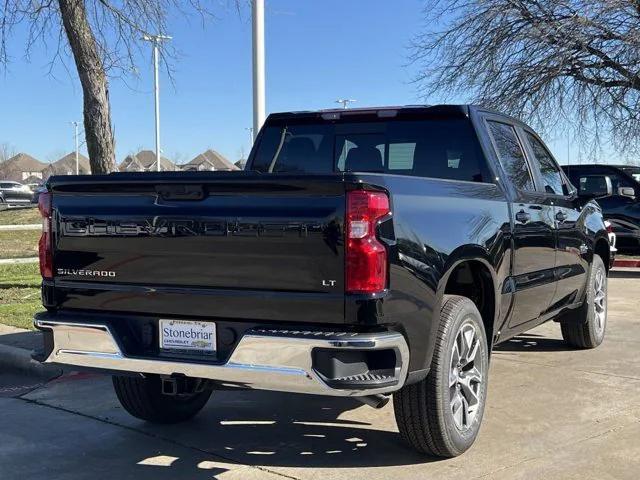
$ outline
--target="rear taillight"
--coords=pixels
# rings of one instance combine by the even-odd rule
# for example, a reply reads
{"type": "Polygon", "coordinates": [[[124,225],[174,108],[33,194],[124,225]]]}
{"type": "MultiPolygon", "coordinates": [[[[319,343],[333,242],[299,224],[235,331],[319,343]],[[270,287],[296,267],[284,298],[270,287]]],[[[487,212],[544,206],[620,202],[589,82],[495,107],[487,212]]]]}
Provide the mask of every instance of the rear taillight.
{"type": "Polygon", "coordinates": [[[388,196],[382,192],[362,190],[347,191],[346,236],[346,293],[368,294],[381,292],[386,288],[387,272],[387,251],[385,247],[376,237],[376,227],[379,220],[390,213],[388,196]]]}
{"type": "Polygon", "coordinates": [[[50,192],[44,192],[39,195],[38,208],[42,218],[42,233],[39,242],[39,255],[40,271],[43,278],[48,279],[53,278],[53,264],[52,241],[52,197],[50,192]]]}

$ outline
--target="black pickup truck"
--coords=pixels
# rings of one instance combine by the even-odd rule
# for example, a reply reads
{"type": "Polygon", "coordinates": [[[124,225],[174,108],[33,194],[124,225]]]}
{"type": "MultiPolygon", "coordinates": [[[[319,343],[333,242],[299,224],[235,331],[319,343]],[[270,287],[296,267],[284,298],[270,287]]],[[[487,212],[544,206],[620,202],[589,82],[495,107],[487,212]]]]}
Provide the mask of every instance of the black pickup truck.
{"type": "Polygon", "coordinates": [[[596,198],[605,219],[610,221],[612,225],[612,231],[617,235],[617,247],[621,254],[640,254],[640,166],[597,164],[580,164],[562,167],[565,173],[581,194],[596,198]]]}
{"type": "Polygon", "coordinates": [[[356,398],[371,406],[382,407],[393,392],[395,415],[401,436],[417,450],[438,456],[457,456],[471,446],[478,432],[486,403],[490,356],[493,346],[546,321],[556,319],[569,346],[592,349],[603,341],[607,311],[608,236],[597,203],[579,196],[538,136],[522,122],[480,107],[445,105],[272,114],[262,129],[243,172],[121,173],[102,176],[63,176],[51,178],[39,204],[45,226],[40,245],[43,302],[47,311],[36,315],[35,326],[44,332],[45,343],[41,361],[110,372],[119,401],[130,414],[151,422],[177,422],[195,416],[217,388],[259,389],[356,398]]]}

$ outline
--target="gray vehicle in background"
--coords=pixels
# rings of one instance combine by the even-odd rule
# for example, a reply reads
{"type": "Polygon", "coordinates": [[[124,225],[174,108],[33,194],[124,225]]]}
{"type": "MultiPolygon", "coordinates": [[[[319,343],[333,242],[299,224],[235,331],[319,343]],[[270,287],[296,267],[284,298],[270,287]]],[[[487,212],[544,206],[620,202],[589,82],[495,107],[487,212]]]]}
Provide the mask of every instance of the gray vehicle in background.
{"type": "Polygon", "coordinates": [[[31,204],[33,197],[33,192],[27,185],[23,185],[18,182],[12,181],[0,181],[0,195],[1,193],[5,204],[31,204]]]}

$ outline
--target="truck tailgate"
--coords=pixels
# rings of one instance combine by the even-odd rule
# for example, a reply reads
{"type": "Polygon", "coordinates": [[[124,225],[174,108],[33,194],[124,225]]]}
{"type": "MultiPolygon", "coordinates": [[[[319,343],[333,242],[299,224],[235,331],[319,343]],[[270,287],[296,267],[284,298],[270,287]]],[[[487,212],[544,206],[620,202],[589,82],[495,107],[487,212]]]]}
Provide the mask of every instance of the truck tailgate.
{"type": "Polygon", "coordinates": [[[92,309],[167,315],[297,321],[344,322],[344,264],[343,227],[345,204],[344,184],[341,176],[285,176],[222,172],[203,175],[113,175],[83,179],[54,179],[51,183],[54,213],[54,292],[51,301],[57,308],[92,309]]]}

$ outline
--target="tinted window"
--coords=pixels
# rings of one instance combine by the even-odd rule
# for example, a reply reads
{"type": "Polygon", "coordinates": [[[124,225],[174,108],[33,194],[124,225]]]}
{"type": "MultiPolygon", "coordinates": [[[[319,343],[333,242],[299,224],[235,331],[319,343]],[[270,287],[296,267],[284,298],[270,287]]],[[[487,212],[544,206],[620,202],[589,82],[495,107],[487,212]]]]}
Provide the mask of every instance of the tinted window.
{"type": "Polygon", "coordinates": [[[574,165],[569,166],[564,166],[562,167],[569,180],[573,186],[580,187],[581,177],[591,175],[606,175],[609,173],[602,168],[581,167],[574,165]]]}
{"type": "Polygon", "coordinates": [[[353,171],[383,172],[386,144],[386,136],[382,133],[375,133],[371,134],[336,135],[335,142],[335,150],[334,155],[336,159],[337,170],[342,171],[348,170],[353,171]]]}
{"type": "Polygon", "coordinates": [[[614,195],[619,194],[619,188],[625,187],[629,187],[633,188],[637,186],[626,177],[613,169],[608,169],[603,173],[610,178],[612,185],[612,190],[614,195]]]}
{"type": "Polygon", "coordinates": [[[535,189],[531,174],[525,159],[524,154],[516,136],[515,130],[512,126],[498,122],[489,121],[488,124],[497,149],[497,153],[501,164],[510,180],[521,190],[534,191],[535,189]]]}
{"type": "Polygon", "coordinates": [[[562,195],[567,193],[560,170],[547,150],[541,142],[534,136],[530,133],[526,132],[527,138],[534,154],[535,159],[538,163],[545,192],[551,194],[562,195]]]}
{"type": "Polygon", "coordinates": [[[473,128],[468,119],[432,119],[434,120],[364,122],[289,126],[270,126],[266,128],[256,152],[252,168],[258,171],[326,173],[336,171],[382,172],[446,179],[480,182],[489,182],[491,177],[486,168],[486,163],[473,128]]]}
{"type": "Polygon", "coordinates": [[[622,167],[621,169],[631,176],[635,181],[640,182],[640,167],[622,167]]]}
{"type": "Polygon", "coordinates": [[[579,181],[579,188],[581,194],[595,194],[599,196],[605,194],[608,190],[608,186],[611,182],[611,180],[608,176],[596,175],[588,175],[584,176],[580,176],[579,181]]]}
{"type": "Polygon", "coordinates": [[[280,127],[266,127],[262,135],[253,162],[252,169],[264,172],[305,173],[329,173],[333,171],[331,160],[333,149],[332,127],[328,125],[295,125],[280,127]]]}

